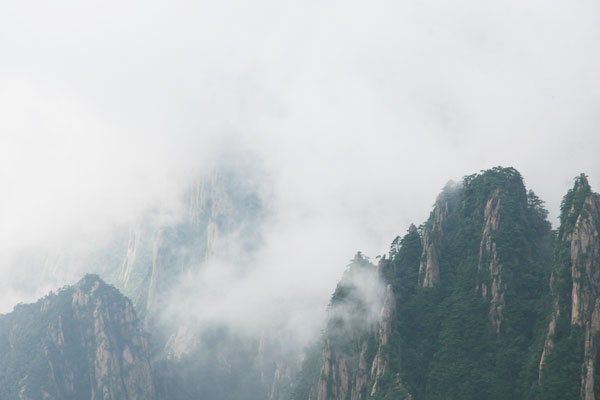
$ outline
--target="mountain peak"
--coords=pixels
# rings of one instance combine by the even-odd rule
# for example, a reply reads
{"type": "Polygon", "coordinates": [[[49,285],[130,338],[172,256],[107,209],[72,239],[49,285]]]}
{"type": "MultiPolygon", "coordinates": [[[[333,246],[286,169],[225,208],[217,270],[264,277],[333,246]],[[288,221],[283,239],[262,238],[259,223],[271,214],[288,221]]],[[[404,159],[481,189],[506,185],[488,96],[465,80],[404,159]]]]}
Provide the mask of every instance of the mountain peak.
{"type": "Polygon", "coordinates": [[[15,308],[13,312],[0,318],[0,350],[4,356],[0,361],[0,398],[42,399],[92,399],[97,398],[156,399],[156,391],[152,380],[151,357],[149,345],[130,301],[115,288],[105,283],[96,274],[88,274],[75,285],[61,289],[57,294],[50,294],[36,303],[15,308]]]}
{"type": "Polygon", "coordinates": [[[131,303],[131,301],[121,293],[118,289],[111,285],[106,283],[96,274],[88,273],[79,281],[73,286],[76,294],[76,298],[80,298],[81,296],[99,298],[97,297],[118,301],[123,301],[127,303],[131,303]]]}
{"type": "Polygon", "coordinates": [[[415,224],[411,223],[410,227],[409,225],[408,233],[414,233],[418,231],[417,226],[416,228],[415,224]]]}
{"type": "Polygon", "coordinates": [[[583,173],[580,174],[580,175],[575,178],[575,182],[573,190],[576,191],[582,191],[589,192],[591,191],[591,187],[589,184],[587,177],[588,176],[583,173]]]}
{"type": "Polygon", "coordinates": [[[106,284],[97,274],[89,273],[84,276],[84,277],[80,279],[80,281],[76,283],[76,286],[82,286],[93,285],[97,283],[100,284],[106,285],[106,284]]]}

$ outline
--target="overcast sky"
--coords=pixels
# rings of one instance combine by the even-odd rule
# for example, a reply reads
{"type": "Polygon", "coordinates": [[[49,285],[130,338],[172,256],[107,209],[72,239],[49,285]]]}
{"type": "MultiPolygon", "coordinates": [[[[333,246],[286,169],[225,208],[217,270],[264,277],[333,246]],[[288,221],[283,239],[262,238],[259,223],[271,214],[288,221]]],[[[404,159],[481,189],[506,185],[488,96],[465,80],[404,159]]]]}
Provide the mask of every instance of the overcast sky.
{"type": "MultiPolygon", "coordinates": [[[[596,0],[318,1],[66,1],[24,1],[3,2],[0,7],[0,236],[4,254],[35,243],[64,240],[75,232],[103,230],[115,222],[127,221],[146,206],[173,196],[192,176],[211,167],[222,148],[234,144],[254,154],[266,173],[275,217],[265,249],[268,264],[290,251],[300,255],[281,272],[283,281],[301,267],[315,276],[307,281],[325,299],[356,249],[372,257],[385,252],[393,238],[425,220],[438,193],[448,180],[498,165],[515,166],[548,206],[555,226],[559,203],[577,173],[586,172],[595,190],[600,189],[600,5],[596,0]]],[[[9,273],[7,265],[0,266],[0,279],[9,273]]]]}

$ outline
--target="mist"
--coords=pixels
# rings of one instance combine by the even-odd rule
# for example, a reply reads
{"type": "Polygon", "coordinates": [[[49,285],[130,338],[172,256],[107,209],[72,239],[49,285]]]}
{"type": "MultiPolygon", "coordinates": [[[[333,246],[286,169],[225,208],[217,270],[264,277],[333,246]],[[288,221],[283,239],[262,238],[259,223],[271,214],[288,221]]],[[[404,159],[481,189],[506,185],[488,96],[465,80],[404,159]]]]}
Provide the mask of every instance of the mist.
{"type": "Polygon", "coordinates": [[[0,185],[3,189],[0,201],[0,312],[10,311],[16,302],[32,300],[49,290],[75,281],[87,266],[75,265],[71,274],[32,286],[13,260],[29,248],[65,248],[84,253],[110,238],[116,226],[127,226],[152,206],[171,211],[176,219],[178,200],[191,182],[222,164],[251,166],[259,173],[255,187],[268,213],[249,271],[239,276],[235,259],[217,260],[186,281],[187,293],[202,293],[172,302],[174,308],[197,311],[176,318],[225,321],[235,329],[253,332],[272,325],[296,331],[304,343],[318,333],[321,322],[314,312],[325,314],[327,302],[350,259],[359,250],[373,258],[387,251],[393,238],[425,220],[440,189],[450,180],[498,165],[513,166],[523,174],[527,185],[546,202],[555,226],[560,202],[576,175],[586,171],[594,188],[600,187],[599,78],[600,5],[592,1],[463,1],[347,2],[151,2],[23,2],[0,5],[0,185]]]}

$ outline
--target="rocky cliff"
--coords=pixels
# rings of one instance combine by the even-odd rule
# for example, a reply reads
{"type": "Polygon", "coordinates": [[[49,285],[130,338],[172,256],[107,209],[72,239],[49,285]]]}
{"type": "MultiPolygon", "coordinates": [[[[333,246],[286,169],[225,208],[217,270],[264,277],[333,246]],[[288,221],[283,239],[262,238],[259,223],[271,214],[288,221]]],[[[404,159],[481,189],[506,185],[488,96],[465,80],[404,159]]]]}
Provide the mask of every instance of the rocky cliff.
{"type": "Polygon", "coordinates": [[[353,260],[332,297],[322,353],[322,359],[316,393],[317,400],[352,400],[367,399],[389,389],[392,385],[400,397],[397,399],[410,398],[403,388],[398,376],[394,375],[391,382],[385,382],[392,374],[391,363],[398,361],[392,355],[391,348],[398,345],[392,337],[396,314],[394,293],[391,285],[381,286],[381,273],[383,268],[388,268],[388,261],[382,259],[377,269],[359,253],[353,260]],[[375,285],[364,285],[369,280],[373,281],[375,285]],[[374,289],[377,293],[369,293],[374,289]]]}
{"type": "Polygon", "coordinates": [[[129,228],[129,237],[122,261],[119,267],[105,273],[114,284],[134,300],[136,307],[142,315],[157,313],[161,311],[165,295],[176,286],[184,274],[197,272],[208,262],[229,257],[236,251],[235,246],[248,248],[257,245],[245,237],[237,236],[254,225],[255,229],[262,212],[259,198],[250,188],[238,182],[241,178],[231,171],[215,171],[198,179],[186,189],[177,207],[166,211],[158,209],[148,211],[145,216],[129,228]]]}
{"type": "MultiPolygon", "coordinates": [[[[197,178],[174,202],[145,210],[139,218],[129,226],[121,226],[110,232],[110,237],[93,243],[92,249],[75,244],[63,249],[50,249],[48,255],[29,249],[20,263],[29,270],[39,272],[42,263],[45,277],[39,280],[52,282],[55,275],[61,283],[80,278],[80,270],[96,273],[131,299],[144,328],[153,334],[151,343],[153,359],[160,376],[158,390],[160,396],[171,400],[203,397],[209,399],[234,398],[282,400],[288,398],[301,355],[297,352],[291,356],[274,335],[252,336],[237,334],[218,322],[200,323],[196,321],[196,309],[192,307],[177,307],[178,301],[185,303],[196,290],[189,282],[200,278],[204,270],[212,265],[225,265],[233,275],[243,276],[252,265],[251,258],[261,242],[260,230],[266,213],[258,187],[256,167],[246,168],[246,155],[197,178]]],[[[32,287],[36,287],[36,279],[22,279],[32,287]]]]}
{"type": "Polygon", "coordinates": [[[245,336],[217,323],[203,326],[174,324],[153,332],[152,351],[140,326],[155,328],[160,305],[182,274],[219,255],[224,236],[243,229],[233,221],[244,221],[243,212],[235,204],[253,204],[252,198],[195,186],[188,194],[183,220],[133,229],[114,271],[123,287],[141,289],[147,295],[136,298],[147,319],[140,325],[131,302],[93,274],[31,305],[18,305],[12,313],[0,317],[0,399],[178,399],[311,400],[413,400],[596,399],[600,391],[600,196],[592,191],[585,174],[578,177],[561,204],[560,228],[552,232],[542,200],[525,188],[522,177],[515,169],[499,167],[464,177],[460,184],[448,184],[438,197],[428,220],[420,226],[411,225],[404,235],[393,240],[389,253],[379,258],[377,267],[359,252],[351,262],[332,295],[323,336],[307,350],[298,374],[299,354],[290,354],[284,340],[271,335],[245,336]]]}
{"type": "Polygon", "coordinates": [[[394,239],[389,253],[381,258],[377,268],[356,257],[333,295],[329,311],[329,321],[322,340],[322,354],[317,373],[314,365],[304,367],[294,399],[312,399],[315,393],[318,400],[341,399],[490,399],[527,398],[528,386],[536,382],[534,365],[542,351],[538,344],[545,316],[544,309],[551,263],[552,236],[542,203],[533,192],[527,192],[520,174],[512,168],[497,168],[464,177],[460,184],[449,183],[438,197],[428,220],[419,229],[412,225],[404,236],[394,239]],[[377,294],[380,304],[375,318],[369,319],[350,278],[352,270],[374,270],[380,282],[377,294]],[[314,390],[306,383],[310,376],[314,377],[314,390]],[[340,319],[340,308],[345,311],[340,319]]]}
{"type": "Polygon", "coordinates": [[[500,222],[500,211],[502,203],[500,196],[499,191],[495,191],[487,202],[484,211],[484,220],[479,252],[478,271],[485,271],[489,276],[491,282],[477,282],[477,288],[481,293],[483,298],[490,301],[490,321],[495,331],[499,333],[501,323],[503,319],[502,310],[504,306],[504,289],[502,283],[502,274],[503,266],[499,261],[496,243],[494,237],[499,228],[500,222]]]}
{"type": "Polygon", "coordinates": [[[42,399],[140,399],[156,399],[149,347],[131,302],[113,287],[106,284],[94,275],[88,275],[74,286],[61,289],[57,294],[51,294],[34,304],[18,305],[11,314],[0,316],[0,351],[3,355],[0,361],[0,398],[33,400],[42,399]]]}
{"type": "MultiPolygon", "coordinates": [[[[566,195],[561,207],[561,225],[559,233],[555,266],[552,273],[551,284],[553,299],[552,315],[548,327],[539,367],[539,379],[542,393],[548,392],[561,393],[566,396],[578,394],[580,399],[589,400],[598,398],[599,355],[600,307],[600,195],[592,192],[586,177],[583,173],[576,180],[573,189],[566,195]],[[573,357],[567,365],[573,365],[569,375],[562,374],[558,364],[562,353],[569,351],[573,357]],[[561,388],[556,387],[560,383],[561,388]]],[[[560,367],[565,368],[564,362],[560,367]]]]}
{"type": "Polygon", "coordinates": [[[430,218],[423,231],[423,253],[419,268],[419,282],[422,287],[432,287],[438,284],[440,279],[439,260],[442,245],[441,241],[443,234],[443,226],[448,216],[449,210],[447,196],[440,196],[437,200],[430,218]]]}

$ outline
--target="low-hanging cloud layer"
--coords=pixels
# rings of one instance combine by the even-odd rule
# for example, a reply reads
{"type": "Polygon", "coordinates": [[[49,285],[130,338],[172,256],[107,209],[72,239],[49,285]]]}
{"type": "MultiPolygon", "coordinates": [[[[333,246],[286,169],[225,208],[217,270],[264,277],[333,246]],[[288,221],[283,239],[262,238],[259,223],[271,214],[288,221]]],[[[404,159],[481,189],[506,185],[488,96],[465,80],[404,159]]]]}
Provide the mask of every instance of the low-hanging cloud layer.
{"type": "Polygon", "coordinates": [[[204,2],[170,1],[82,2],[62,0],[55,2],[14,2],[0,5],[0,139],[0,219],[2,311],[33,294],[11,283],[23,281],[8,261],[13,253],[34,245],[67,246],[75,239],[102,235],[116,223],[127,223],[150,206],[173,202],[191,179],[218,163],[224,148],[235,147],[254,157],[266,173],[263,184],[272,217],[264,231],[264,247],[259,251],[262,266],[246,281],[227,275],[227,269],[215,270],[213,292],[225,282],[237,296],[222,296],[222,314],[235,309],[249,298],[257,298],[256,307],[278,301],[278,311],[304,322],[315,308],[324,307],[347,262],[358,249],[373,257],[386,251],[393,237],[406,231],[410,223],[424,221],[437,194],[447,181],[496,165],[515,166],[556,217],[560,200],[578,173],[586,171],[595,190],[600,189],[600,114],[600,52],[600,5],[593,1],[410,1],[204,2]]]}

